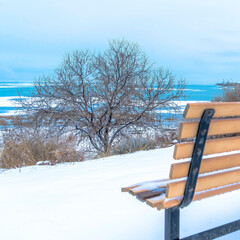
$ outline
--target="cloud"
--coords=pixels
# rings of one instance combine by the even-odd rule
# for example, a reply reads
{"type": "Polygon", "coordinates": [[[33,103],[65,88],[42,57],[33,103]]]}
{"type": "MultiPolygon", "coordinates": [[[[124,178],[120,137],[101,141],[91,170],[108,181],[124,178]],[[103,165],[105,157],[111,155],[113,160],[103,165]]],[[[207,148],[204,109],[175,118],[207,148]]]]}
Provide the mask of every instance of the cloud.
{"type": "MultiPolygon", "coordinates": [[[[222,75],[232,75],[239,72],[236,65],[230,63],[238,63],[238,57],[240,42],[240,17],[239,12],[240,2],[236,0],[229,2],[222,0],[203,1],[177,0],[130,0],[115,1],[105,0],[100,1],[96,0],[44,0],[40,1],[22,0],[0,0],[0,27],[1,31],[0,44],[0,63],[4,62],[7,66],[25,69],[52,69],[58,65],[64,53],[77,49],[102,49],[106,47],[109,39],[118,38],[124,38],[128,40],[138,42],[152,59],[162,65],[170,68],[180,76],[184,75],[190,78],[192,82],[201,82],[203,78],[209,75],[211,79],[219,78],[219,70],[222,75]]],[[[36,70],[36,75],[40,74],[36,70]]],[[[19,78],[23,78],[23,74],[19,78]]]]}

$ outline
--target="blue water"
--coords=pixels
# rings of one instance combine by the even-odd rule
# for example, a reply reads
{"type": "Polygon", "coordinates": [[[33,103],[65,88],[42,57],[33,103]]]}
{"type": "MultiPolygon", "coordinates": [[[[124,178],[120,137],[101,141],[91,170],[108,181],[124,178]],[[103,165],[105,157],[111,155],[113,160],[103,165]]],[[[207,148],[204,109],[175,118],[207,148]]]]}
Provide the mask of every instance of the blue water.
{"type": "Polygon", "coordinates": [[[18,81],[4,82],[6,81],[2,82],[0,80],[0,97],[6,97],[15,96],[19,96],[19,93],[24,96],[29,96],[29,90],[33,90],[33,83],[29,82],[22,82],[22,83],[18,81]]]}
{"type": "MultiPolygon", "coordinates": [[[[32,84],[28,82],[24,83],[20,83],[16,81],[17,82],[0,82],[0,115],[5,114],[12,110],[16,110],[16,108],[12,106],[6,106],[5,101],[6,97],[10,97],[10,99],[14,99],[18,98],[20,92],[21,96],[31,96],[31,91],[34,89],[32,84]]],[[[213,97],[222,93],[222,91],[221,87],[213,85],[187,85],[184,91],[185,91],[186,97],[181,99],[181,100],[190,101],[211,101],[213,97]]]]}
{"type": "Polygon", "coordinates": [[[212,85],[187,85],[185,89],[186,97],[186,101],[211,101],[216,95],[220,95],[222,93],[222,89],[220,86],[212,85]]]}
{"type": "Polygon", "coordinates": [[[16,107],[12,106],[11,101],[8,102],[8,99],[13,100],[15,100],[19,98],[19,94],[22,96],[31,96],[31,92],[33,89],[33,84],[28,82],[22,83],[16,81],[6,82],[5,81],[3,82],[0,81],[0,115],[9,113],[11,111],[16,110],[16,107]],[[10,104],[7,103],[11,102],[10,103],[10,104]]]}

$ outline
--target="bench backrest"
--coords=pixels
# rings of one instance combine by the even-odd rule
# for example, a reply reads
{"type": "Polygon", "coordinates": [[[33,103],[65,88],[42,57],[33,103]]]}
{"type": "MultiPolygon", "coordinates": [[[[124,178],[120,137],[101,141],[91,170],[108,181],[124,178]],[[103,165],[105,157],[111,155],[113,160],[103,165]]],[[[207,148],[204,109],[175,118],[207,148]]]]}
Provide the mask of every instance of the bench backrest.
{"type": "MultiPolygon", "coordinates": [[[[191,103],[187,105],[183,115],[186,120],[191,120],[181,123],[179,131],[179,138],[182,142],[175,145],[174,155],[174,159],[177,160],[191,157],[193,152],[194,144],[195,144],[194,139],[197,133],[200,119],[206,109],[214,109],[215,111],[209,128],[208,135],[211,139],[207,140],[204,148],[203,155],[207,155],[225,153],[219,156],[213,156],[203,157],[195,190],[194,200],[200,199],[208,196],[215,195],[240,188],[240,161],[240,153],[226,153],[231,151],[240,150],[240,136],[232,136],[240,133],[240,118],[236,118],[240,115],[240,103],[201,103],[191,103]]],[[[166,198],[170,199],[183,197],[191,159],[187,161],[172,164],[170,172],[170,182],[167,183],[166,198]]],[[[175,199],[175,203],[170,206],[177,205],[180,200],[175,199]]],[[[167,204],[174,203],[174,199],[171,201],[167,201],[167,204]]],[[[164,206],[165,209],[168,206],[164,206]]]]}

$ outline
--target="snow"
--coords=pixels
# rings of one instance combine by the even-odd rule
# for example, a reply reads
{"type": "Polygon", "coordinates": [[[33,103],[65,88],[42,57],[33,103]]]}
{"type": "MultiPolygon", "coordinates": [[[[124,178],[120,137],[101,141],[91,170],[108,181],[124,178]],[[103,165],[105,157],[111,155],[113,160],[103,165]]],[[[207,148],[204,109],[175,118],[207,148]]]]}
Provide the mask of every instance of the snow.
{"type": "MultiPolygon", "coordinates": [[[[9,96],[7,97],[0,97],[0,108],[3,107],[18,107],[20,106],[18,101],[16,100],[20,100],[20,97],[14,96],[9,96]]],[[[5,116],[20,115],[25,113],[21,110],[7,110],[9,111],[5,113],[1,113],[1,116],[5,116]]],[[[28,98],[26,97],[21,97],[24,98],[28,98]]]]}
{"type": "Polygon", "coordinates": [[[3,89],[8,88],[13,88],[26,87],[30,87],[35,85],[32,83],[7,83],[3,82],[5,83],[0,83],[0,88],[5,88],[3,89]],[[2,84],[4,85],[1,85],[2,84]]]}
{"type": "MultiPolygon", "coordinates": [[[[135,183],[168,177],[170,165],[172,161],[173,147],[169,148],[147,151],[142,151],[130,154],[116,156],[72,164],[62,164],[55,166],[37,166],[5,171],[0,174],[0,189],[1,195],[0,199],[1,213],[0,221],[1,231],[1,239],[8,240],[43,240],[53,239],[62,240],[94,240],[98,239],[109,240],[150,240],[164,239],[164,211],[158,211],[139,201],[128,193],[122,193],[121,188],[135,183]]],[[[240,191],[237,191],[195,202],[185,209],[181,210],[181,238],[185,236],[236,220],[240,217],[239,203],[240,191]]],[[[236,232],[220,239],[240,239],[240,233],[236,232]]]]}
{"type": "Polygon", "coordinates": [[[0,107],[12,107],[16,106],[15,103],[16,105],[16,101],[12,100],[14,99],[18,99],[19,98],[15,96],[12,96],[8,97],[0,97],[1,100],[0,107]]]}

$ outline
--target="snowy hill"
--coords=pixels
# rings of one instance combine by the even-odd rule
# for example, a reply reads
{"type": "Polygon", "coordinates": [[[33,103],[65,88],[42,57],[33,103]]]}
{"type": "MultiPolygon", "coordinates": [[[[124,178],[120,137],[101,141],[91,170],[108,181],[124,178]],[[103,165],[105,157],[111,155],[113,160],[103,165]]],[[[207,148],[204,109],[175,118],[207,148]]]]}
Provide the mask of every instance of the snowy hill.
{"type": "MultiPolygon", "coordinates": [[[[138,201],[127,193],[121,193],[121,187],[138,182],[168,177],[170,164],[172,159],[173,147],[157,150],[145,151],[73,164],[65,164],[51,167],[43,166],[29,167],[6,171],[0,174],[0,196],[1,215],[0,219],[1,233],[1,239],[8,240],[94,240],[100,239],[107,240],[156,240],[163,239],[164,227],[164,211],[158,211],[138,201]]],[[[195,202],[181,212],[181,237],[214,227],[218,225],[227,223],[240,218],[239,202],[240,198],[240,190],[204,200],[195,202]]],[[[240,239],[240,232],[236,232],[220,239],[240,239]]]]}

